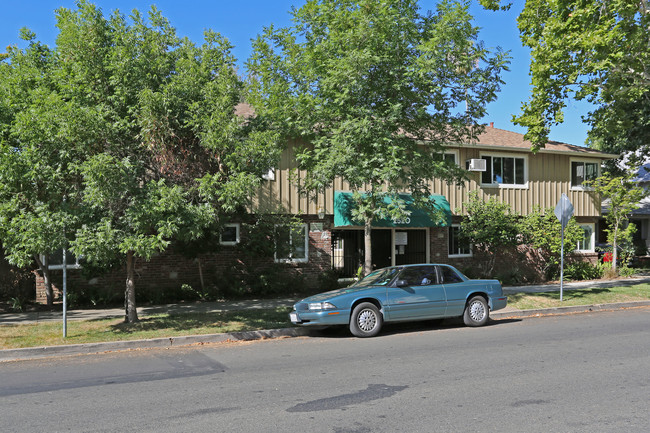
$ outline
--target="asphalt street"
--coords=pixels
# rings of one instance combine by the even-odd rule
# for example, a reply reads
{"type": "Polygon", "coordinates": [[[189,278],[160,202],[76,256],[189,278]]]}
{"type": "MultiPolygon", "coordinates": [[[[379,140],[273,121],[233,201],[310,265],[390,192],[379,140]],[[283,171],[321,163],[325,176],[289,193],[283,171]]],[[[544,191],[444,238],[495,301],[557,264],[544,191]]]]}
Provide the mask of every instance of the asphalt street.
{"type": "Polygon", "coordinates": [[[265,432],[286,431],[333,432],[443,432],[466,431],[533,432],[601,432],[650,430],[650,308],[638,308],[627,310],[534,318],[497,320],[482,328],[469,328],[453,323],[440,325],[425,323],[387,326],[383,334],[374,339],[356,339],[340,329],[307,337],[165,349],[159,349],[0,363],[0,410],[4,431],[26,432],[47,431],[265,432]]]}

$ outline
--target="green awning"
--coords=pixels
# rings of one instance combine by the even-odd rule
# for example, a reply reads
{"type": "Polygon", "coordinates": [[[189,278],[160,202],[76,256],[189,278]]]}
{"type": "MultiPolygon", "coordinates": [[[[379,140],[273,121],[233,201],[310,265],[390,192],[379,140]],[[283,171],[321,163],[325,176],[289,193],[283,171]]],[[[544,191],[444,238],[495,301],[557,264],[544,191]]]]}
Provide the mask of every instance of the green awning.
{"type": "MultiPolygon", "coordinates": [[[[427,211],[420,208],[416,208],[413,204],[413,197],[409,194],[400,194],[400,198],[405,202],[407,210],[411,212],[410,216],[402,221],[396,221],[387,219],[375,220],[371,226],[375,227],[442,227],[451,225],[451,213],[450,204],[444,196],[440,195],[432,195],[428,197],[436,208],[441,211],[441,219],[434,221],[427,211]]],[[[354,206],[352,193],[346,192],[334,191],[334,227],[357,226],[364,226],[363,222],[355,221],[352,219],[351,212],[354,206]]],[[[383,201],[387,204],[391,202],[390,197],[385,197],[383,201]]]]}

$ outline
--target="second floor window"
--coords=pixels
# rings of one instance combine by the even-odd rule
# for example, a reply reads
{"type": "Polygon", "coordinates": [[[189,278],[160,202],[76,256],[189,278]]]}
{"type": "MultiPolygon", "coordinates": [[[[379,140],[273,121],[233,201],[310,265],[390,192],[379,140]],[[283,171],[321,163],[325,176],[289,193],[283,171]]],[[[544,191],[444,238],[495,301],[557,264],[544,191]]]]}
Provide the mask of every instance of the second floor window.
{"type": "Polygon", "coordinates": [[[598,163],[593,162],[571,161],[571,187],[583,187],[583,183],[588,180],[595,180],[598,176],[598,163]]]}
{"type": "Polygon", "coordinates": [[[443,157],[445,161],[448,161],[454,164],[458,163],[457,162],[457,160],[456,153],[450,152],[445,152],[444,157],[443,157]]]}
{"type": "Polygon", "coordinates": [[[486,161],[486,170],[482,174],[482,184],[489,184],[524,186],[526,182],[525,164],[526,160],[522,157],[504,156],[482,156],[486,161]]]}

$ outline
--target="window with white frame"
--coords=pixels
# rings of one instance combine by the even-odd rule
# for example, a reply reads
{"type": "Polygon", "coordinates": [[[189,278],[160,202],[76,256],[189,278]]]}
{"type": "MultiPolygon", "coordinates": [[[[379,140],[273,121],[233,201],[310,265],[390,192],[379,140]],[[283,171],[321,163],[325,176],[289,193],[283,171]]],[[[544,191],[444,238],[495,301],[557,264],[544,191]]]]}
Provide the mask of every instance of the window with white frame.
{"type": "Polygon", "coordinates": [[[220,245],[237,245],[240,241],[240,223],[229,223],[224,225],[220,235],[220,245]]]}
{"type": "Polygon", "coordinates": [[[308,262],[308,247],[309,243],[308,224],[301,224],[297,226],[276,226],[275,260],[279,262],[308,262]]]}
{"type": "Polygon", "coordinates": [[[577,250],[581,252],[595,252],[595,224],[591,223],[583,223],[579,225],[583,232],[583,237],[578,241],[577,250]]]}
{"type": "Polygon", "coordinates": [[[472,256],[472,252],[471,245],[467,240],[461,238],[460,233],[460,225],[454,224],[449,226],[448,245],[448,257],[468,257],[472,256]]]}
{"type": "Polygon", "coordinates": [[[446,151],[443,156],[444,160],[450,162],[454,164],[458,164],[458,152],[456,151],[446,151]]]}
{"type": "Polygon", "coordinates": [[[591,181],[595,180],[599,174],[599,163],[594,162],[576,161],[571,161],[571,188],[584,188],[583,183],[588,180],[591,181]]]}
{"type": "MultiPolygon", "coordinates": [[[[48,262],[47,266],[49,270],[63,270],[63,251],[62,249],[53,253],[48,256],[48,262]]],[[[66,250],[66,269],[79,269],[83,266],[81,264],[82,257],[77,257],[68,250],[66,250]]],[[[45,260],[45,256],[41,254],[41,261],[44,265],[45,260]]]]}
{"type": "Polygon", "coordinates": [[[511,186],[520,187],[525,187],[527,184],[527,157],[500,155],[482,155],[481,158],[486,160],[486,169],[482,174],[482,184],[487,185],[511,186]]]}

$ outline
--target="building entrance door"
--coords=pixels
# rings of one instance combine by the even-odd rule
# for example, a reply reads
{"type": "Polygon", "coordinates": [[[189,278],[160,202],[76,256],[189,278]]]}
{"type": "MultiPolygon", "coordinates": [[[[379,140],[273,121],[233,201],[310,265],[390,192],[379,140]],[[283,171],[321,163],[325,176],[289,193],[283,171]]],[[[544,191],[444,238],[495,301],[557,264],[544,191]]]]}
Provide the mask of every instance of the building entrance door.
{"type": "MultiPolygon", "coordinates": [[[[410,229],[406,230],[392,229],[373,229],[371,236],[373,270],[394,265],[414,264],[427,262],[427,229],[410,229]]],[[[363,266],[365,254],[364,230],[332,230],[332,268],[338,271],[340,277],[347,278],[355,277],[360,266],[363,266]]]]}
{"type": "Polygon", "coordinates": [[[411,264],[426,263],[427,258],[426,251],[427,231],[422,229],[418,230],[411,229],[413,230],[395,231],[395,264],[398,265],[411,264]]]}
{"type": "Polygon", "coordinates": [[[371,233],[372,253],[372,257],[373,269],[378,269],[391,266],[392,262],[392,231],[390,230],[373,229],[371,233]]]}

